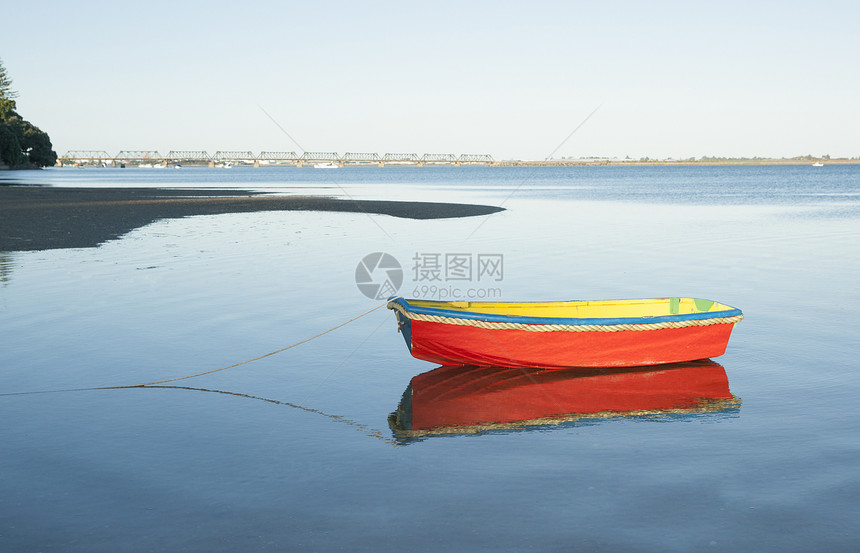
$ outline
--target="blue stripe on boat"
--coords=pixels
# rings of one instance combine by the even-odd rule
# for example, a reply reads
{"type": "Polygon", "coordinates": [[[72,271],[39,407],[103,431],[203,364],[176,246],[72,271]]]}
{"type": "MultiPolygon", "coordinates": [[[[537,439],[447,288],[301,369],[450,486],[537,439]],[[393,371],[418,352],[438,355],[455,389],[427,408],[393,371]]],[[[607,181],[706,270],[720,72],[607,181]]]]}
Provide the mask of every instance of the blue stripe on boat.
{"type": "Polygon", "coordinates": [[[409,312],[421,314],[463,319],[499,322],[552,325],[556,324],[567,325],[604,325],[641,324],[695,320],[699,320],[734,316],[743,314],[741,310],[734,308],[727,310],[705,313],[683,314],[653,317],[605,318],[565,318],[535,317],[467,312],[455,310],[414,306],[402,298],[391,299],[409,312]]]}

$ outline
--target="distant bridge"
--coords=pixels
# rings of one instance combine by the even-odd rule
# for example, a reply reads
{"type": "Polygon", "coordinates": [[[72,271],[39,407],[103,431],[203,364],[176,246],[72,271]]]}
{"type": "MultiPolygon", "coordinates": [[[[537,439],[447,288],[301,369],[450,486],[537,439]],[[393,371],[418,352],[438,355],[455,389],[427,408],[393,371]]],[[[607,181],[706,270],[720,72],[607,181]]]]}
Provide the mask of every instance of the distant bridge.
{"type": "Polygon", "coordinates": [[[360,153],[350,152],[340,155],[336,152],[305,152],[299,155],[294,152],[263,151],[256,155],[250,151],[217,151],[213,156],[202,150],[194,151],[180,151],[172,150],[164,156],[155,150],[123,150],[112,156],[102,150],[70,150],[58,160],[61,165],[108,165],[123,166],[128,165],[149,166],[206,165],[212,167],[231,165],[250,165],[257,167],[264,165],[281,165],[302,167],[306,165],[369,166],[403,165],[412,166],[433,166],[492,165],[497,164],[490,154],[443,154],[387,153],[381,156],[375,153],[360,153]]]}

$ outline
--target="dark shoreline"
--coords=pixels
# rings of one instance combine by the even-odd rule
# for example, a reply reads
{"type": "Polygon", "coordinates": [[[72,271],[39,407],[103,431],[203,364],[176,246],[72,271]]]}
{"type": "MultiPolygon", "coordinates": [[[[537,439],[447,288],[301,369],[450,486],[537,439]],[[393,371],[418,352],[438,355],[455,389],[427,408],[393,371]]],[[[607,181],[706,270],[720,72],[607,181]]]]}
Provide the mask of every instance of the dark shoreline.
{"type": "Polygon", "coordinates": [[[356,200],[309,196],[279,196],[242,190],[200,189],[112,188],[67,188],[12,186],[0,186],[0,251],[26,251],[65,248],[93,247],[158,220],[191,216],[268,211],[328,211],[377,214],[414,219],[456,218],[486,215],[501,211],[505,208],[486,205],[372,200],[356,200]]]}

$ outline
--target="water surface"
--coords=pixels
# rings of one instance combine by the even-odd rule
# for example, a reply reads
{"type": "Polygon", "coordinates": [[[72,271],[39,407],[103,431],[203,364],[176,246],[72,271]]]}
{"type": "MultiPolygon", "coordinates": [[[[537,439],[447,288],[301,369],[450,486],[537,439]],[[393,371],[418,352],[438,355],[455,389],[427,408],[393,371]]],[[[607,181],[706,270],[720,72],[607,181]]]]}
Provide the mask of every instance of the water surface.
{"type": "Polygon", "coordinates": [[[97,390],[0,396],[0,497],[0,549],[12,551],[441,551],[689,551],[694,550],[855,551],[860,544],[854,527],[860,513],[860,414],[855,356],[860,338],[851,309],[860,302],[856,276],[860,263],[860,166],[769,166],[765,167],[449,168],[347,168],[330,171],[290,168],[64,169],[2,174],[3,185],[221,187],[346,197],[484,203],[508,208],[489,217],[421,221],[352,213],[275,212],[194,217],[159,221],[95,248],[0,253],[0,394],[145,383],[219,368],[283,348],[350,319],[382,303],[363,296],[355,285],[355,266],[368,252],[389,252],[403,265],[402,295],[500,294],[507,301],[689,296],[713,299],[740,308],[746,313],[719,362],[736,402],[730,409],[571,418],[546,424],[498,427],[401,439],[387,425],[411,379],[436,367],[410,357],[390,313],[382,309],[308,343],[246,365],[175,383],[186,388],[97,390]],[[505,260],[502,280],[420,281],[417,261],[447,254],[501,254],[505,260]]]}

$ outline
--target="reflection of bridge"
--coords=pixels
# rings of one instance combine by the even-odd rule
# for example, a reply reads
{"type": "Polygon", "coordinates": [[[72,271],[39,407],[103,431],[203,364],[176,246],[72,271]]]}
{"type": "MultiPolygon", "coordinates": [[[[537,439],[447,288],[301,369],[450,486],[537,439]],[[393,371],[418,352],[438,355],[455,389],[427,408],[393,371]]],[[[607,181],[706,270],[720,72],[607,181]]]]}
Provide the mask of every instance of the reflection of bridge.
{"type": "Polygon", "coordinates": [[[257,156],[250,151],[217,151],[213,156],[204,151],[171,151],[165,156],[154,150],[144,151],[130,151],[124,150],[113,156],[104,151],[82,150],[73,150],[58,158],[61,165],[141,165],[145,166],[202,165],[213,167],[229,164],[258,166],[265,165],[281,165],[301,167],[305,165],[332,164],[342,167],[351,165],[360,166],[377,166],[382,167],[387,165],[430,166],[492,165],[496,163],[490,154],[463,154],[459,156],[452,154],[426,154],[419,156],[414,153],[387,153],[381,156],[375,153],[359,153],[347,152],[341,156],[335,152],[308,152],[298,155],[294,152],[261,151],[257,156]]]}

